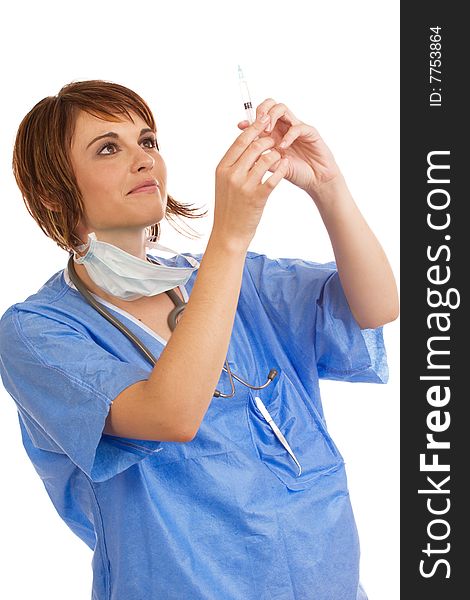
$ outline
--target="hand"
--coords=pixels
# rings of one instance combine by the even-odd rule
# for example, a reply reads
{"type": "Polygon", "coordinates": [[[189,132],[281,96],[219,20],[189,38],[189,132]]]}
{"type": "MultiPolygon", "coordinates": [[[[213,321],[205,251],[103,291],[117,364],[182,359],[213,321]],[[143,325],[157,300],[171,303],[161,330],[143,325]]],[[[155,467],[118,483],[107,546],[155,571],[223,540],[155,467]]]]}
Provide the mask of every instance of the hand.
{"type": "MultiPolygon", "coordinates": [[[[302,122],[289,110],[285,104],[277,103],[269,97],[256,108],[257,121],[263,113],[270,116],[270,129],[266,128],[262,133],[260,137],[268,135],[274,139],[274,145],[280,156],[288,159],[287,173],[283,177],[314,197],[317,190],[324,184],[340,175],[340,171],[331,152],[324,142],[315,128],[302,122]],[[281,142],[285,142],[286,146],[281,148],[281,142]]],[[[243,130],[250,126],[247,120],[238,123],[238,127],[243,130]]],[[[278,160],[268,170],[272,172],[280,165],[278,160]]]]}
{"type": "Polygon", "coordinates": [[[286,174],[287,161],[283,161],[279,152],[273,149],[274,139],[270,136],[261,136],[268,121],[257,120],[251,125],[247,125],[230,147],[218,165],[216,171],[215,209],[212,234],[220,240],[225,240],[232,247],[247,248],[256,231],[269,195],[286,174]],[[261,181],[268,170],[274,173],[263,182],[261,181]]]}

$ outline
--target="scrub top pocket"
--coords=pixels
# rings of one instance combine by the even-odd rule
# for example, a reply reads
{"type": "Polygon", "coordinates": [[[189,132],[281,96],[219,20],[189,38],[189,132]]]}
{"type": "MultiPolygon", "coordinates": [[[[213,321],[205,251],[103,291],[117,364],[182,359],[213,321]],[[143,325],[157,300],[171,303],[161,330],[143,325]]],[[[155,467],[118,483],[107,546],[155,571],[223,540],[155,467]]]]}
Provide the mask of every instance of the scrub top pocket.
{"type": "Polygon", "coordinates": [[[335,471],[344,464],[342,458],[331,438],[322,419],[303,390],[297,389],[285,373],[281,372],[276,385],[272,384],[264,390],[250,390],[248,403],[246,407],[249,426],[253,443],[261,460],[287,487],[293,490],[300,490],[310,486],[318,477],[335,471]]]}

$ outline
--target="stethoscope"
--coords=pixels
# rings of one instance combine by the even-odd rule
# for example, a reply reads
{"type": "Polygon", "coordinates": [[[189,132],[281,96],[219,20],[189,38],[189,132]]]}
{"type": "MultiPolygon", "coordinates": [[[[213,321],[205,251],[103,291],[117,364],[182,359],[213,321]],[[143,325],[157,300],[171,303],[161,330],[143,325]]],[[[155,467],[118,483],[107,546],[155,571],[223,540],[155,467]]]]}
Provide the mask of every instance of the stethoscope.
{"type": "MultiPolygon", "coordinates": [[[[138,337],[133,333],[118,319],[99,302],[94,297],[88,290],[77,275],[74,265],[73,255],[69,258],[67,267],[70,279],[77,289],[88,303],[100,314],[120,331],[137,347],[150,363],[154,367],[156,363],[156,359],[150,351],[138,337]]],[[[235,379],[247,387],[254,390],[260,390],[266,388],[278,374],[276,369],[271,369],[265,384],[261,386],[254,386],[245,381],[231,371],[227,359],[225,359],[225,364],[223,368],[229,375],[232,390],[230,394],[224,394],[216,389],[213,395],[215,397],[229,398],[235,396],[235,388],[233,379],[235,379]]],[[[175,306],[168,316],[167,320],[170,330],[173,332],[181,315],[187,303],[183,302],[172,288],[165,292],[170,298],[175,306]]]]}

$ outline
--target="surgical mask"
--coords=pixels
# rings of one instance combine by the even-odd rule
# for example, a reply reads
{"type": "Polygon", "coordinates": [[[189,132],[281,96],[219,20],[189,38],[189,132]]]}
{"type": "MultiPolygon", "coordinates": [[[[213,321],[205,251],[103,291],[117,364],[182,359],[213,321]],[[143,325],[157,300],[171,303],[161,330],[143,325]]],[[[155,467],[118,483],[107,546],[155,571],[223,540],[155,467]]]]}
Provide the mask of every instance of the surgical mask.
{"type": "MultiPolygon", "coordinates": [[[[111,244],[97,240],[95,233],[89,233],[88,238],[88,243],[77,248],[79,252],[85,252],[84,256],[74,255],[74,261],[79,264],[84,264],[88,274],[94,283],[104,291],[112,295],[128,301],[147,296],[153,296],[186,283],[194,272],[199,266],[199,262],[192,257],[183,256],[192,267],[175,267],[157,264],[136,257],[111,244]]],[[[182,256],[182,255],[156,242],[152,242],[147,239],[145,244],[147,248],[157,249],[182,256]]]]}

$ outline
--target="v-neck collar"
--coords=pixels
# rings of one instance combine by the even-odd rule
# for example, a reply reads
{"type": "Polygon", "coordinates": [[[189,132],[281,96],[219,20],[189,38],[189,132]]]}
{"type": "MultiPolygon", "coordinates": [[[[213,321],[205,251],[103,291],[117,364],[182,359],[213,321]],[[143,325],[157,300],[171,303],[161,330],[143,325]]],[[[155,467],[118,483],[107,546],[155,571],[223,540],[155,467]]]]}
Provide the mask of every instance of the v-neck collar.
{"type": "MultiPolygon", "coordinates": [[[[93,293],[92,296],[99,302],[108,308],[116,312],[132,322],[139,327],[149,335],[158,341],[164,346],[166,347],[167,341],[131,314],[110,302],[105,300],[93,293]]],[[[72,282],[68,273],[68,269],[64,267],[63,274],[65,283],[72,289],[80,293],[72,282]]],[[[185,285],[178,286],[178,288],[181,292],[184,302],[187,302],[189,298],[185,285]]]]}

